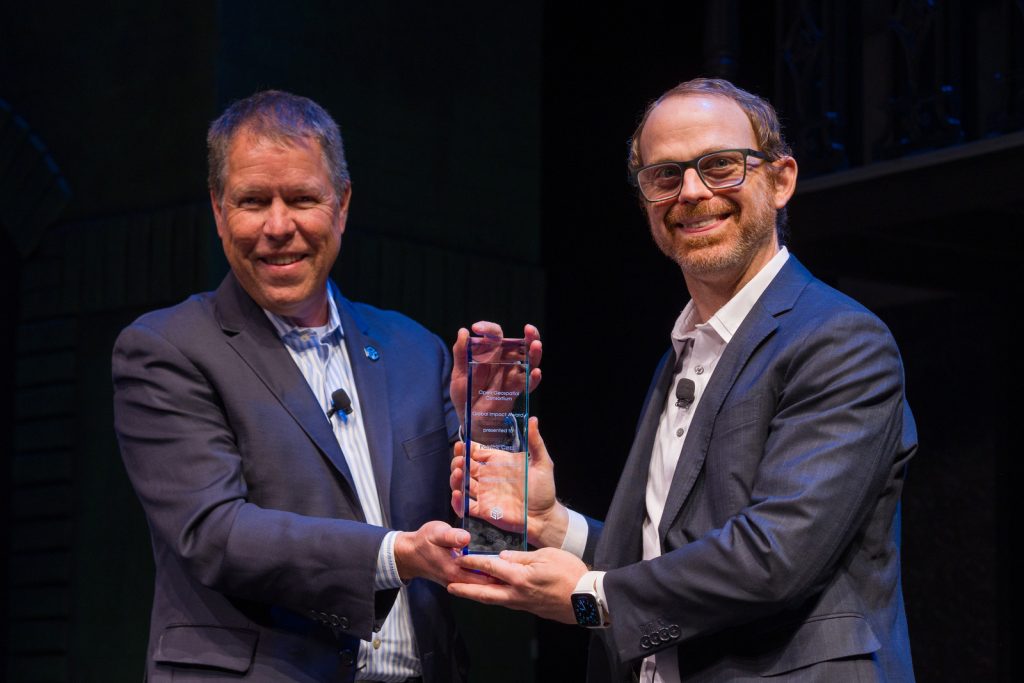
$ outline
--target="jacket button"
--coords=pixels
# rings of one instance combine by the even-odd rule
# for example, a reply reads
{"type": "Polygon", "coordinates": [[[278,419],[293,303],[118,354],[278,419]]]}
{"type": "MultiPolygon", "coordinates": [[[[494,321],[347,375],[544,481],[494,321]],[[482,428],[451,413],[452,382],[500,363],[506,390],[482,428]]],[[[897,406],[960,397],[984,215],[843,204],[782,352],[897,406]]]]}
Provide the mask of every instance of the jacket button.
{"type": "Polygon", "coordinates": [[[354,655],[352,650],[345,649],[340,652],[340,661],[342,665],[348,667],[353,665],[355,661],[354,655]]]}
{"type": "Polygon", "coordinates": [[[340,626],[340,621],[339,617],[335,614],[330,614],[328,620],[331,626],[336,627],[340,626]]]}
{"type": "Polygon", "coordinates": [[[348,629],[349,627],[349,621],[348,619],[344,617],[340,617],[339,620],[338,626],[342,629],[348,629]]]}

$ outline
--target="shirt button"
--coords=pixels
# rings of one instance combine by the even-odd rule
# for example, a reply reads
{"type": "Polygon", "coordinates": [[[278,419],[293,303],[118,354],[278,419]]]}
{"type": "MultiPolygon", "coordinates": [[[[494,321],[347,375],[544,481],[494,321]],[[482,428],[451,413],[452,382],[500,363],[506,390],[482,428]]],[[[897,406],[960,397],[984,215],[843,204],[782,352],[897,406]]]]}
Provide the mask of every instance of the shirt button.
{"type": "Polygon", "coordinates": [[[704,367],[701,365],[697,365],[694,369],[695,374],[700,375],[704,374],[704,367]]]}
{"type": "Polygon", "coordinates": [[[375,650],[380,648],[381,644],[381,641],[379,637],[373,640],[373,647],[375,650]]]}
{"type": "Polygon", "coordinates": [[[681,427],[676,430],[676,436],[678,437],[682,437],[685,431],[682,427],[681,427]]]}

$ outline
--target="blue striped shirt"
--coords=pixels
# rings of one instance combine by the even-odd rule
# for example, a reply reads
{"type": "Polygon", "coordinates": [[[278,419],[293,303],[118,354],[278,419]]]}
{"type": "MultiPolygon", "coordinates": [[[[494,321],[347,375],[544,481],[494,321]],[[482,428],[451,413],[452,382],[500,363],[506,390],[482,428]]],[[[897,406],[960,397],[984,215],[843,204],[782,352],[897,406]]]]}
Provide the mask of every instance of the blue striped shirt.
{"type": "MultiPolygon", "coordinates": [[[[344,335],[335,300],[336,291],[333,284],[328,282],[329,317],[326,326],[311,328],[296,327],[281,317],[265,311],[326,415],[332,406],[331,394],[338,389],[344,389],[351,399],[352,414],[337,413],[331,420],[333,430],[352,475],[367,524],[384,527],[384,520],[376,487],[360,404],[359,395],[344,340],[344,335]]],[[[398,532],[392,531],[384,538],[378,555],[375,578],[375,590],[400,588],[398,596],[380,631],[374,633],[372,642],[361,641],[358,656],[356,680],[399,681],[422,674],[416,646],[406,590],[399,576],[394,558],[394,542],[398,532]]]]}

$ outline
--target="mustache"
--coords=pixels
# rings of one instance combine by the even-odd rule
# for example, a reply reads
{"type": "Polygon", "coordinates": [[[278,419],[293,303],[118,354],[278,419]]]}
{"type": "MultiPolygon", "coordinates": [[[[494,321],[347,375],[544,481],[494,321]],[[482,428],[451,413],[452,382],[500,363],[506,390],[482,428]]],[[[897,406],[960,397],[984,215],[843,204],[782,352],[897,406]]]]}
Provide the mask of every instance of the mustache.
{"type": "Polygon", "coordinates": [[[671,207],[665,217],[665,223],[674,223],[688,220],[712,217],[735,212],[736,207],[734,203],[725,198],[717,197],[715,202],[702,202],[696,205],[688,205],[676,204],[671,207]]]}

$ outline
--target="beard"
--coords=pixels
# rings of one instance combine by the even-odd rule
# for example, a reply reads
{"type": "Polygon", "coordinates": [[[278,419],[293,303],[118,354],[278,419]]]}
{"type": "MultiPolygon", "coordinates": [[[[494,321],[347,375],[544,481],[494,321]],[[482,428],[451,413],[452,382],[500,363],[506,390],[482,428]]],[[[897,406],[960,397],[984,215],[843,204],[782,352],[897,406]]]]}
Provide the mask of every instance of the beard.
{"type": "Polygon", "coordinates": [[[768,193],[764,192],[754,201],[747,203],[744,209],[729,197],[720,196],[694,206],[675,203],[656,225],[652,220],[651,230],[654,240],[663,253],[678,264],[685,274],[705,275],[729,271],[749,264],[757,253],[770,242],[775,232],[777,210],[771,202],[768,193]],[[679,227],[680,221],[726,215],[730,224],[709,233],[687,234],[679,227]]]}

